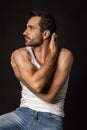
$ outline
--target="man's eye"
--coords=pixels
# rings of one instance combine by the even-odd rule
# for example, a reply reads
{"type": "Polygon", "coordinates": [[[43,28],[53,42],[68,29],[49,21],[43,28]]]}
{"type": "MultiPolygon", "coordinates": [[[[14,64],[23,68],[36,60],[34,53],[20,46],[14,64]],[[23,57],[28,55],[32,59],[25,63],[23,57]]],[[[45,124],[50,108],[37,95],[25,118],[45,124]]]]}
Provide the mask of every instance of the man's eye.
{"type": "Polygon", "coordinates": [[[36,27],[31,26],[27,27],[31,30],[32,30],[36,27]]]}
{"type": "Polygon", "coordinates": [[[33,30],[35,28],[33,26],[29,28],[33,30]]]}

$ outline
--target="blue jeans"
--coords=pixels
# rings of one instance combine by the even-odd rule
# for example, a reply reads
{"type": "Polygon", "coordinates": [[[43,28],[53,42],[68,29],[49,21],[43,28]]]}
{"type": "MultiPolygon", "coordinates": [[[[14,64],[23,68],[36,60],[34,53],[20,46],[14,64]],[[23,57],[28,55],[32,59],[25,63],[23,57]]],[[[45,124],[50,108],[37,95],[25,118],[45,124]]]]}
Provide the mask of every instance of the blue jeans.
{"type": "Polygon", "coordinates": [[[4,114],[0,116],[0,130],[63,130],[63,121],[62,117],[49,113],[44,112],[40,112],[24,107],[20,107],[15,110],[9,113],[4,114]]]}

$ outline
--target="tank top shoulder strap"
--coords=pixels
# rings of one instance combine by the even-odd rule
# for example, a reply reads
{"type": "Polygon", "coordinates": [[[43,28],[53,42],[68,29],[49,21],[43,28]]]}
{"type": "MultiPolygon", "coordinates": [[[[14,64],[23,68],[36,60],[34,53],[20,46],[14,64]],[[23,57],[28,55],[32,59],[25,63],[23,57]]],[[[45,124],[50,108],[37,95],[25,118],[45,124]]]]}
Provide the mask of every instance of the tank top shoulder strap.
{"type": "Polygon", "coordinates": [[[31,57],[31,62],[39,69],[41,67],[37,61],[34,55],[31,47],[26,47],[26,48],[29,53],[31,57]]]}

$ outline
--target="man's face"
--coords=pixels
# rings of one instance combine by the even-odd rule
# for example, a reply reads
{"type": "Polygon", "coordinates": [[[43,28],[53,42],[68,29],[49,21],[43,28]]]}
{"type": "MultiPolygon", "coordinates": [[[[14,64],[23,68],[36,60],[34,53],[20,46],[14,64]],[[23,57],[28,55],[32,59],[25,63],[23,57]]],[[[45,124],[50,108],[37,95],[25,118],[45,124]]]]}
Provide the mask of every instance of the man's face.
{"type": "Polygon", "coordinates": [[[25,45],[28,46],[38,46],[42,44],[43,40],[43,34],[40,30],[39,22],[41,18],[37,16],[33,16],[35,17],[30,18],[28,22],[27,23],[27,27],[25,31],[24,30],[23,34],[25,38],[25,45]]]}

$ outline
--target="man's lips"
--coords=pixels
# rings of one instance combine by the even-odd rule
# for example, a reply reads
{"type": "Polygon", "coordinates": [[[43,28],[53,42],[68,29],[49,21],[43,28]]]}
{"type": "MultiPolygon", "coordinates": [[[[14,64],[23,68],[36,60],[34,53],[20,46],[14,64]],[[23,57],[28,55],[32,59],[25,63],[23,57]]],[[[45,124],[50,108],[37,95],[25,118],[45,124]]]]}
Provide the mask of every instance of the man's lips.
{"type": "Polygon", "coordinates": [[[28,37],[25,37],[26,42],[28,40],[32,40],[28,37]]]}

